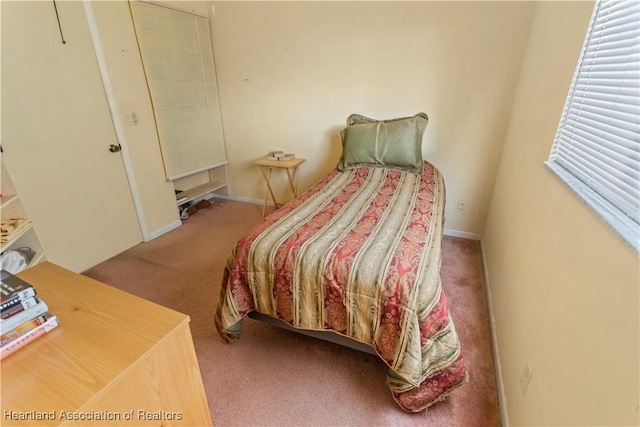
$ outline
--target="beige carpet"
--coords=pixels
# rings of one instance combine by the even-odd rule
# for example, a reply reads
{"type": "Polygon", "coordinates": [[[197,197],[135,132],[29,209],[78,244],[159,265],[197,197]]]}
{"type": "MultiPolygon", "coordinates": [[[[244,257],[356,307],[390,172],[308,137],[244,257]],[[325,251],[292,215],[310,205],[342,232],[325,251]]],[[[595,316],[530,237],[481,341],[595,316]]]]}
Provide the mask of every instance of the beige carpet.
{"type": "Polygon", "coordinates": [[[218,199],[214,205],[198,212],[177,229],[148,243],[143,243],[85,272],[87,276],[191,316],[191,329],[213,422],[217,426],[305,425],[311,426],[366,425],[403,426],[413,425],[436,426],[499,426],[500,422],[481,262],[479,242],[448,237],[444,239],[443,286],[450,303],[450,310],[461,341],[471,381],[425,412],[414,414],[406,413],[394,402],[386,385],[386,365],[374,356],[246,319],[242,337],[233,344],[225,344],[217,334],[213,321],[225,260],[236,241],[261,218],[261,206],[218,199]]]}

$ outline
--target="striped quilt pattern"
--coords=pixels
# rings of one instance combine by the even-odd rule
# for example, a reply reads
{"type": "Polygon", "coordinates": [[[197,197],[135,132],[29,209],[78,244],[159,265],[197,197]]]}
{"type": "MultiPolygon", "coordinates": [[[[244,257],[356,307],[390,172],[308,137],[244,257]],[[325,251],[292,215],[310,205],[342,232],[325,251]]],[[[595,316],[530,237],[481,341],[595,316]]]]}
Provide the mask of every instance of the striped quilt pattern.
{"type": "Polygon", "coordinates": [[[441,246],[444,217],[445,189],[442,177],[436,168],[425,161],[422,176],[386,168],[360,167],[341,172],[334,170],[309,190],[260,222],[237,244],[228,258],[215,320],[218,331],[229,343],[238,338],[241,331],[241,319],[252,310],[283,320],[295,328],[335,332],[372,346],[389,368],[387,381],[395,400],[405,410],[417,412],[446,397],[452,390],[466,382],[468,378],[459,343],[440,282],[441,246]]]}

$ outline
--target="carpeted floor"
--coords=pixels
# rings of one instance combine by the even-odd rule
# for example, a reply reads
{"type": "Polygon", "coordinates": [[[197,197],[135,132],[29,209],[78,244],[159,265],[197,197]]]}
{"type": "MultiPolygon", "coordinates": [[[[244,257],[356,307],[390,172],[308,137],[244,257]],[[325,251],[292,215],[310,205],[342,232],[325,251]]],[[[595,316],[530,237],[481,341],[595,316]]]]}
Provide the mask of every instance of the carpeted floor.
{"type": "Polygon", "coordinates": [[[444,289],[450,304],[450,310],[461,341],[471,380],[444,401],[421,413],[415,414],[406,413],[394,402],[385,382],[387,366],[374,356],[246,319],[242,337],[233,344],[225,344],[214,329],[213,318],[226,257],[237,240],[261,219],[261,206],[226,200],[216,199],[214,205],[200,211],[184,222],[183,226],[153,241],[139,245],[85,272],[90,277],[191,316],[191,330],[213,422],[217,426],[293,425],[298,426],[380,425],[389,426],[500,426],[500,422],[479,242],[447,237],[443,240],[444,256],[442,273],[444,289]]]}

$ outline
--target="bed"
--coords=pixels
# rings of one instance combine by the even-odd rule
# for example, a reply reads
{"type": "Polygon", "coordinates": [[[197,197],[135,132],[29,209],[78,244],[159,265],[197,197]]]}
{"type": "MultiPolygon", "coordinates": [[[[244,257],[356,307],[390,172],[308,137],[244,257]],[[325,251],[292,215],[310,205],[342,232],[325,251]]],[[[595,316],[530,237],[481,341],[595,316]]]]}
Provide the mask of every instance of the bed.
{"type": "Polygon", "coordinates": [[[380,155],[391,145],[413,138],[413,146],[421,142],[427,117],[421,113],[413,117],[380,121],[357,115],[350,116],[341,136],[343,140],[343,155],[337,167],[304,193],[262,220],[237,243],[228,257],[215,318],[216,329],[227,342],[234,342],[241,334],[243,318],[252,312],[278,320],[297,330],[330,332],[370,349],[388,365],[387,383],[396,402],[406,411],[419,412],[445,398],[455,389],[469,380],[460,345],[440,282],[441,244],[444,221],[445,189],[442,175],[412,147],[413,153],[407,157],[407,147],[403,148],[404,161],[395,154],[380,155]],[[360,150],[365,142],[370,148],[351,157],[355,148],[349,142],[357,142],[360,150]],[[367,129],[355,129],[359,124],[370,125],[367,129]]]}

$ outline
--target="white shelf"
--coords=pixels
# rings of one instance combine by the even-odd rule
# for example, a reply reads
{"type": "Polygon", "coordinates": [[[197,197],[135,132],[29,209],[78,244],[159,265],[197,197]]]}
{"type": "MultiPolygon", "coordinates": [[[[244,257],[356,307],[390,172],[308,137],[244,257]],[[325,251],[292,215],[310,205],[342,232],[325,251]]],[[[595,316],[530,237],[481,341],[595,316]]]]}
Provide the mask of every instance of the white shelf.
{"type": "Polygon", "coordinates": [[[18,195],[16,194],[3,194],[2,198],[2,202],[0,206],[0,209],[4,209],[8,207],[9,205],[18,200],[18,195]]]}
{"type": "Polygon", "coordinates": [[[36,253],[35,257],[33,258],[29,264],[29,267],[33,266],[45,260],[45,256],[44,252],[39,252],[41,253],[36,253]]]}
{"type": "Polygon", "coordinates": [[[3,250],[7,250],[16,249],[23,247],[28,247],[36,253],[34,257],[29,264],[29,267],[35,265],[45,259],[46,259],[46,255],[36,233],[35,228],[32,227],[24,233],[20,238],[15,240],[13,244],[10,246],[3,248],[3,250]]]}
{"type": "Polygon", "coordinates": [[[5,159],[0,156],[1,163],[0,167],[1,179],[1,191],[3,195],[0,205],[2,220],[8,220],[13,218],[26,220],[19,227],[10,234],[2,238],[6,242],[0,242],[0,253],[12,249],[16,249],[22,247],[28,247],[37,253],[29,264],[30,267],[46,259],[46,254],[31,221],[15,188],[5,164],[5,159]]]}
{"type": "Polygon", "coordinates": [[[29,222],[22,225],[15,231],[11,234],[7,241],[1,244],[0,248],[0,252],[2,252],[13,245],[15,243],[33,227],[33,226],[30,220],[25,220],[29,222]]]}
{"type": "Polygon", "coordinates": [[[185,191],[183,191],[177,195],[177,199],[186,197],[186,199],[180,202],[177,202],[178,205],[182,205],[221,188],[225,187],[226,183],[218,181],[213,181],[206,183],[185,191]]]}

